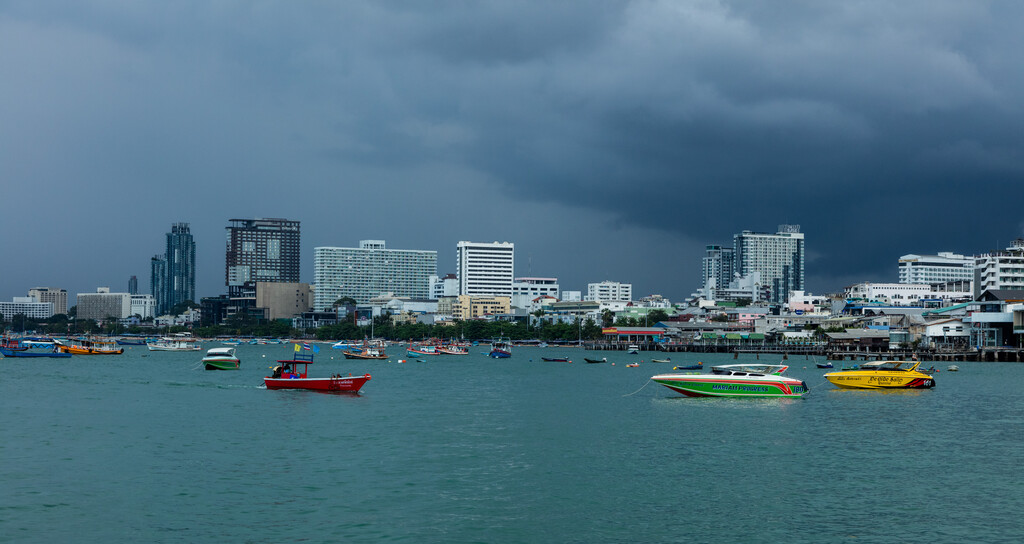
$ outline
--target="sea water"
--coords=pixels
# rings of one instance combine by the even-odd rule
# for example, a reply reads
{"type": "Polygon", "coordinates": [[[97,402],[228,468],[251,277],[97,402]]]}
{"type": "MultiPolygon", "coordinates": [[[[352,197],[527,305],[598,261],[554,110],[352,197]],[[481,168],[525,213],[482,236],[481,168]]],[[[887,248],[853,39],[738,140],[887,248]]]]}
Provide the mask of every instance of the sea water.
{"type": "Polygon", "coordinates": [[[0,542],[280,542],[1017,542],[1024,539],[1024,443],[1024,364],[959,362],[960,372],[939,372],[935,389],[891,392],[840,390],[825,381],[811,359],[791,357],[789,375],[806,381],[812,390],[802,399],[692,399],[648,381],[676,364],[778,363],[778,357],[672,354],[672,363],[649,363],[658,353],[589,352],[565,348],[515,348],[512,359],[490,360],[476,347],[469,355],[410,358],[393,346],[390,362],[348,360],[324,345],[309,375],[373,374],[359,395],[267,390],[261,384],[275,360],[290,357],[292,346],[239,346],[239,371],[203,371],[201,353],[151,352],[136,346],[119,356],[76,356],[70,359],[0,359],[0,542]],[[608,364],[586,364],[582,357],[608,357],[608,364]],[[570,356],[572,363],[541,361],[543,357],[570,356]]]}

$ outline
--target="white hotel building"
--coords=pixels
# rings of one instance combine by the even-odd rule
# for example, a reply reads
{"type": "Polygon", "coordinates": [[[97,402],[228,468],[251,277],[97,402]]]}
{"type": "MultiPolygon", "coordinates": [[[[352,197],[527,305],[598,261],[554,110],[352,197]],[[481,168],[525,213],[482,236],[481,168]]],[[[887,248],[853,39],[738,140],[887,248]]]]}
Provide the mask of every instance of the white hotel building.
{"type": "Polygon", "coordinates": [[[928,284],[945,283],[957,281],[972,281],[975,262],[975,258],[949,252],[940,252],[936,255],[926,255],[910,254],[902,256],[898,261],[899,273],[899,284],[928,284]]]}
{"type": "Polygon", "coordinates": [[[986,290],[1024,290],[1024,239],[1017,239],[1004,251],[996,251],[975,256],[974,281],[974,294],[976,298],[986,290]]]}
{"type": "Polygon", "coordinates": [[[632,284],[610,281],[606,280],[599,283],[589,283],[588,287],[586,301],[608,302],[615,301],[632,301],[632,284]]]}
{"type": "Polygon", "coordinates": [[[386,249],[385,240],[361,240],[358,248],[326,247],[314,247],[314,280],[315,286],[314,309],[318,311],[329,310],[334,302],[343,297],[351,297],[361,304],[366,304],[383,293],[391,293],[399,297],[425,299],[430,297],[431,277],[437,275],[437,252],[424,250],[400,250],[386,249]]]}
{"type": "Polygon", "coordinates": [[[499,296],[512,297],[514,273],[514,244],[509,242],[478,243],[467,241],[459,241],[457,245],[457,273],[459,281],[459,291],[460,295],[483,296],[499,296]]]}
{"type": "Polygon", "coordinates": [[[512,286],[512,306],[519,308],[525,308],[529,307],[534,299],[544,296],[560,299],[560,289],[557,278],[525,277],[527,278],[516,278],[512,286]]]}

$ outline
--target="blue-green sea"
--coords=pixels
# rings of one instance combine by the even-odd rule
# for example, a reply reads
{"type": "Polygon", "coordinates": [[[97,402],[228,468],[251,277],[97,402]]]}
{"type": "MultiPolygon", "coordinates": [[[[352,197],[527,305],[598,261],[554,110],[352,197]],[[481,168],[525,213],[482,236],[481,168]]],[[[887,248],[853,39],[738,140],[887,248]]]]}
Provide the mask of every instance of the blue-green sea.
{"type": "Polygon", "coordinates": [[[672,354],[673,364],[649,363],[656,353],[590,352],[566,348],[516,348],[510,360],[489,360],[475,347],[469,356],[440,356],[398,364],[405,351],[391,347],[392,361],[345,361],[339,352],[323,345],[310,375],[373,374],[360,395],[265,390],[261,382],[276,359],[289,357],[291,346],[240,346],[239,371],[204,371],[198,363],[203,353],[149,352],[137,346],[120,356],[76,356],[70,359],[0,359],[0,542],[523,542],[957,542],[1020,542],[1024,537],[1024,364],[959,362],[960,372],[939,372],[933,390],[885,392],[839,390],[825,381],[812,360],[790,357],[788,375],[805,380],[812,390],[802,399],[687,399],[648,380],[676,364],[754,362],[754,356],[672,354]],[[605,357],[617,364],[585,364],[582,356],[605,357]],[[542,362],[541,357],[570,356],[572,363],[542,362]]]}

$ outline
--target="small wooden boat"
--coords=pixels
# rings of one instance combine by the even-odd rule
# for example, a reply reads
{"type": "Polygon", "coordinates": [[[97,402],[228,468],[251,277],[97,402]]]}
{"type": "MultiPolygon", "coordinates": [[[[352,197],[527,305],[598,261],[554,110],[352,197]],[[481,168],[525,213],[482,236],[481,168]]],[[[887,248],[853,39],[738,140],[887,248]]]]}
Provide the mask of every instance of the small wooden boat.
{"type": "Polygon", "coordinates": [[[376,348],[364,348],[366,349],[354,350],[344,350],[342,352],[346,359],[384,360],[388,358],[387,354],[381,350],[376,348]]]}
{"type": "Polygon", "coordinates": [[[124,349],[117,347],[116,343],[107,341],[95,341],[83,339],[76,339],[74,340],[69,340],[67,344],[57,341],[58,348],[61,352],[78,355],[105,355],[122,354],[124,349]]]}
{"type": "Polygon", "coordinates": [[[225,348],[212,348],[207,351],[207,355],[202,360],[206,370],[237,370],[240,366],[240,361],[235,354],[235,347],[227,347],[225,348]]]}
{"type": "Polygon", "coordinates": [[[816,363],[817,368],[834,368],[833,364],[830,362],[827,362],[823,363],[816,363]]]}
{"type": "Polygon", "coordinates": [[[693,365],[677,366],[673,367],[673,370],[699,370],[703,369],[702,362],[698,362],[697,364],[693,365]]]}
{"type": "Polygon", "coordinates": [[[326,378],[308,378],[308,365],[313,363],[313,354],[305,355],[297,352],[292,360],[278,360],[279,365],[275,367],[272,375],[264,378],[267,389],[302,389],[329,392],[343,392],[356,393],[371,379],[371,375],[356,376],[336,374],[326,378]]]}
{"type": "Polygon", "coordinates": [[[585,362],[591,364],[606,363],[607,361],[606,357],[599,360],[597,359],[584,358],[585,362]]]}
{"type": "Polygon", "coordinates": [[[947,367],[947,371],[952,372],[954,372],[959,371],[959,367],[956,365],[950,365],[947,367]]]}
{"type": "Polygon", "coordinates": [[[421,356],[440,355],[440,353],[435,345],[414,345],[407,348],[407,356],[412,357],[421,356]]]}
{"type": "Polygon", "coordinates": [[[544,361],[551,362],[572,362],[571,360],[565,357],[556,357],[552,358],[548,357],[542,357],[543,362],[544,361]]]}
{"type": "Polygon", "coordinates": [[[491,342],[491,350],[488,354],[489,357],[494,358],[511,358],[511,339],[497,339],[491,342]]]}
{"type": "Polygon", "coordinates": [[[640,366],[639,363],[630,363],[625,366],[631,368],[640,366]]]}
{"type": "Polygon", "coordinates": [[[638,354],[639,352],[639,347],[636,345],[629,345],[627,351],[630,354],[638,354]]]}
{"type": "Polygon", "coordinates": [[[671,359],[670,358],[660,359],[653,359],[652,357],[651,362],[654,363],[670,363],[671,359]]]}
{"type": "Polygon", "coordinates": [[[455,355],[468,355],[469,351],[467,347],[464,346],[452,345],[437,346],[437,350],[440,354],[455,355]]]}

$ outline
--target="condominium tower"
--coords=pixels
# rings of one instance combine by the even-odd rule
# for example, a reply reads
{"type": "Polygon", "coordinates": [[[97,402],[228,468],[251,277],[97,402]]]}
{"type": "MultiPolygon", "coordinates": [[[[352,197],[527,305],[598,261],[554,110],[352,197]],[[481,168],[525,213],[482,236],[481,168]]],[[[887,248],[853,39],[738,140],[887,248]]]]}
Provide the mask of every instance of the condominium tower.
{"type": "Polygon", "coordinates": [[[514,244],[509,242],[478,243],[467,241],[459,241],[457,245],[457,273],[459,281],[459,292],[463,295],[486,296],[504,296],[511,297],[514,274],[514,244]]]}
{"type": "Polygon", "coordinates": [[[227,231],[227,243],[225,259],[225,281],[231,295],[237,294],[244,287],[255,289],[255,282],[283,282],[298,283],[300,274],[300,222],[275,218],[258,218],[254,219],[231,219],[227,231]]]}
{"type": "Polygon", "coordinates": [[[67,314],[68,310],[68,295],[65,289],[50,287],[37,287],[28,290],[28,296],[32,298],[39,303],[45,303],[49,302],[53,303],[53,314],[67,314]]]}
{"type": "Polygon", "coordinates": [[[706,291],[711,288],[718,289],[728,289],[733,278],[735,253],[734,248],[725,246],[715,245],[707,245],[705,257],[703,259],[703,287],[706,291]]]}
{"type": "Polygon", "coordinates": [[[755,272],[760,272],[762,284],[771,288],[771,301],[779,303],[787,302],[789,291],[804,290],[804,265],[805,261],[804,234],[800,232],[800,225],[779,225],[778,232],[774,234],[747,231],[734,235],[735,272],[743,277],[755,272]]]}
{"type": "Polygon", "coordinates": [[[177,223],[172,226],[172,231],[166,235],[166,264],[167,280],[166,284],[167,294],[165,302],[166,307],[162,309],[162,313],[185,301],[195,302],[195,255],[196,247],[188,223],[177,223]]]}
{"type": "Polygon", "coordinates": [[[314,282],[316,286],[314,298],[314,309],[323,311],[330,308],[334,302],[343,297],[351,297],[361,304],[366,304],[383,293],[392,293],[398,297],[429,298],[431,289],[431,277],[437,275],[437,252],[424,250],[405,250],[387,249],[384,240],[361,240],[358,248],[326,247],[314,247],[314,282]]]}
{"type": "Polygon", "coordinates": [[[616,301],[628,301],[632,300],[632,284],[605,280],[599,283],[589,283],[588,287],[586,300],[591,301],[605,302],[616,301]]]}

